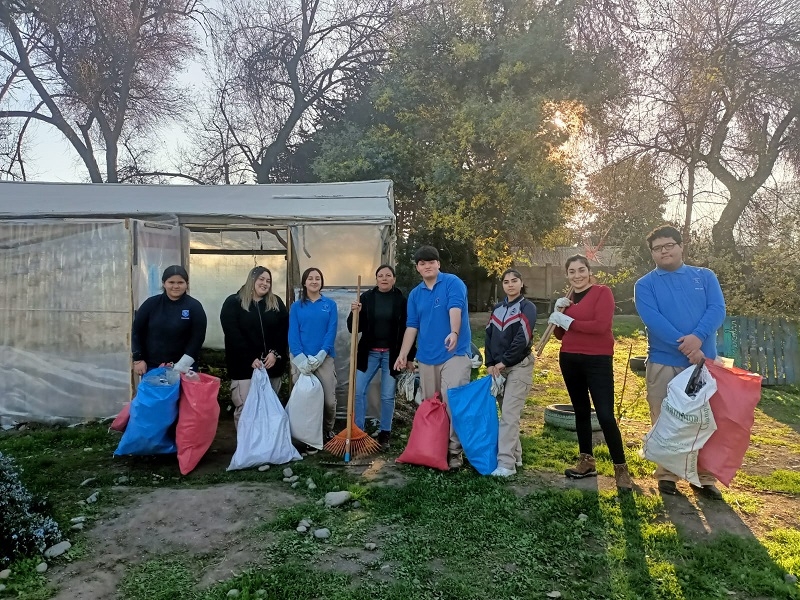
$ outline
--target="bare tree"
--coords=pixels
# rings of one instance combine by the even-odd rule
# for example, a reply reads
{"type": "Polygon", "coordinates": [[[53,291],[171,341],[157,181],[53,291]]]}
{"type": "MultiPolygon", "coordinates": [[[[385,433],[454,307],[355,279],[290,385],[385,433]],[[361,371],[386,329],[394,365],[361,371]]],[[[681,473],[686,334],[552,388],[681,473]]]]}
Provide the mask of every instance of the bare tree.
{"type": "Polygon", "coordinates": [[[641,0],[638,21],[632,31],[647,52],[632,80],[630,102],[618,121],[617,139],[620,147],[635,151],[658,153],[687,174],[687,198],[686,229],[690,222],[697,170],[703,167],[728,190],[728,200],[712,229],[715,252],[737,256],[734,231],[749,202],[782,161],[797,164],[800,153],[800,86],[800,4],[793,0],[641,0]]]}
{"type": "Polygon", "coordinates": [[[193,163],[194,175],[213,181],[239,180],[248,170],[259,184],[274,180],[277,163],[290,147],[315,128],[319,116],[339,103],[347,93],[364,86],[372,71],[384,62],[386,53],[385,35],[395,9],[395,0],[229,0],[219,14],[213,32],[214,65],[212,75],[214,90],[211,109],[204,118],[196,144],[200,155],[193,163]]]}
{"type": "Polygon", "coordinates": [[[141,141],[159,125],[164,117],[179,115],[185,104],[183,93],[176,85],[176,76],[196,49],[192,19],[197,15],[199,0],[0,0],[0,77],[4,77],[6,97],[0,113],[0,120],[24,121],[18,139],[21,147],[27,123],[35,119],[59,130],[79,155],[92,182],[119,182],[121,141],[141,141]]]}

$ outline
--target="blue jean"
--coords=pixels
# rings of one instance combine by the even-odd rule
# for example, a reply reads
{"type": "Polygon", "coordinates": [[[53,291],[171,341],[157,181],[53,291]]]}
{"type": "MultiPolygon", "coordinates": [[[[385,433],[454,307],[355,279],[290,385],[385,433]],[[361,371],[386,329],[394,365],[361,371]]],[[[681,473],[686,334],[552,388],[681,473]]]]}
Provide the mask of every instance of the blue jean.
{"type": "Polygon", "coordinates": [[[395,400],[395,380],[390,373],[390,366],[389,351],[378,351],[370,350],[366,371],[356,370],[355,420],[356,426],[363,429],[365,424],[367,401],[366,396],[369,385],[377,373],[381,371],[381,404],[380,427],[381,431],[391,431],[395,400]]]}

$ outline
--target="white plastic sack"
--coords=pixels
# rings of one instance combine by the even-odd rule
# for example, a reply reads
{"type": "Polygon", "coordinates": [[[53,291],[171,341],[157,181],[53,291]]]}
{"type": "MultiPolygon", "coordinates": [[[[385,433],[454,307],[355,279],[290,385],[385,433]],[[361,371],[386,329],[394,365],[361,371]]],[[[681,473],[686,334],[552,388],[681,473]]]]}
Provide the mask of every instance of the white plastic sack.
{"type": "Polygon", "coordinates": [[[404,370],[397,376],[396,399],[401,402],[413,403],[415,399],[415,372],[404,370]]]}
{"type": "Polygon", "coordinates": [[[323,430],[324,394],[321,383],[315,375],[300,374],[295,384],[286,407],[291,431],[291,436],[295,441],[304,443],[319,450],[323,447],[323,430]]]}
{"type": "Polygon", "coordinates": [[[288,417],[271,385],[266,371],[262,368],[254,370],[248,395],[239,421],[237,433],[237,447],[227,471],[238,470],[268,464],[280,464],[303,459],[292,444],[288,417]]]}
{"type": "Polygon", "coordinates": [[[667,397],[662,403],[660,416],[644,439],[643,453],[645,457],[682,478],[696,485],[700,485],[697,468],[698,453],[717,428],[708,400],[717,391],[717,384],[706,367],[702,367],[701,381],[703,386],[693,398],[685,394],[685,390],[695,366],[691,366],[680,373],[668,383],[667,397]]]}

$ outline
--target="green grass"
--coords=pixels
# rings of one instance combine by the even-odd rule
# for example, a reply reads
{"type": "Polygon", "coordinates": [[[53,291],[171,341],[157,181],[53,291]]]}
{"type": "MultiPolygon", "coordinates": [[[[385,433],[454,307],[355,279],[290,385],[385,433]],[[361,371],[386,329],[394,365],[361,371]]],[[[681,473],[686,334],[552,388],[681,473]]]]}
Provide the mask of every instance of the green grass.
{"type": "Polygon", "coordinates": [[[736,477],[737,484],[747,486],[756,490],[776,492],[795,495],[800,495],[800,472],[779,469],[774,471],[769,476],[757,475],[751,475],[743,472],[739,472],[736,477]]]}
{"type": "MultiPolygon", "coordinates": [[[[218,548],[203,556],[167,555],[131,564],[118,590],[120,600],[221,600],[235,587],[243,598],[362,600],[541,598],[554,589],[567,599],[709,599],[734,597],[800,599],[798,587],[784,583],[784,572],[800,574],[800,533],[789,529],[775,529],[760,539],[723,534],[698,539],[675,528],[659,496],[552,489],[524,475],[540,472],[559,473],[578,458],[575,433],[546,426],[541,422],[541,406],[569,400],[557,365],[559,343],[553,340],[535,366],[534,389],[526,405],[523,475],[509,482],[483,478],[468,470],[452,475],[411,467],[400,467],[408,483],[399,487],[364,487],[343,469],[327,479],[319,456],[291,465],[302,480],[312,476],[319,487],[314,492],[298,489],[306,500],[280,511],[273,520],[240,533],[265,566],[250,569],[204,590],[196,585],[218,548]],[[380,550],[369,555],[359,576],[319,568],[319,563],[334,552],[358,561],[365,541],[377,541],[380,550]],[[360,509],[327,510],[314,502],[332,489],[348,489],[363,503],[360,509]],[[294,527],[304,517],[331,529],[332,537],[324,542],[296,534],[294,527]]],[[[180,477],[174,457],[112,458],[118,437],[107,433],[105,426],[91,425],[72,428],[36,428],[29,431],[0,434],[0,451],[13,455],[24,470],[21,477],[32,491],[49,494],[57,520],[64,525],[75,515],[99,516],[130,495],[104,493],[124,474],[136,488],[205,486],[238,481],[278,482],[281,470],[232,472],[219,471],[180,477]],[[91,506],[76,504],[95,489],[101,489],[100,502],[91,506]],[[91,476],[97,480],[84,488],[79,483],[91,476]]],[[[645,354],[646,342],[639,332],[642,323],[635,317],[616,317],[615,380],[625,418],[645,424],[649,418],[642,377],[626,369],[628,354],[645,354]]],[[[800,450],[798,388],[766,388],[756,416],[760,431],[756,443],[793,452],[800,450]]],[[[726,502],[710,509],[757,517],[771,500],[760,491],[800,495],[800,474],[783,467],[768,474],[740,472],[734,490],[724,490],[726,502]]],[[[16,561],[6,595],[35,600],[51,597],[45,578],[35,573],[36,559],[16,561]]],[[[639,457],[636,448],[625,448],[633,478],[647,478],[655,465],[639,457]]],[[[594,448],[600,474],[612,475],[613,469],[606,445],[594,448]]],[[[84,535],[70,535],[75,544],[64,560],[76,560],[89,551],[84,535]]],[[[769,452],[750,449],[747,462],[757,462],[769,452]]],[[[483,330],[472,331],[477,345],[483,346],[483,330]]]]}

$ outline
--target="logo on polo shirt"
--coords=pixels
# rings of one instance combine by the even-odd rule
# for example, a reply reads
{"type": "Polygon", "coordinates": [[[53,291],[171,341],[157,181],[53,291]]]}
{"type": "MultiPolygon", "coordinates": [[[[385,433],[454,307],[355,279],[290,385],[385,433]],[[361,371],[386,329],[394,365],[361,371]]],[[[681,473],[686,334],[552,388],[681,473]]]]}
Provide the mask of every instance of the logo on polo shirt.
{"type": "Polygon", "coordinates": [[[438,308],[440,305],[440,298],[438,297],[437,296],[434,300],[434,308],[438,308]]]}
{"type": "Polygon", "coordinates": [[[183,309],[181,312],[181,319],[185,320],[191,318],[189,317],[190,311],[187,309],[183,309]]]}

